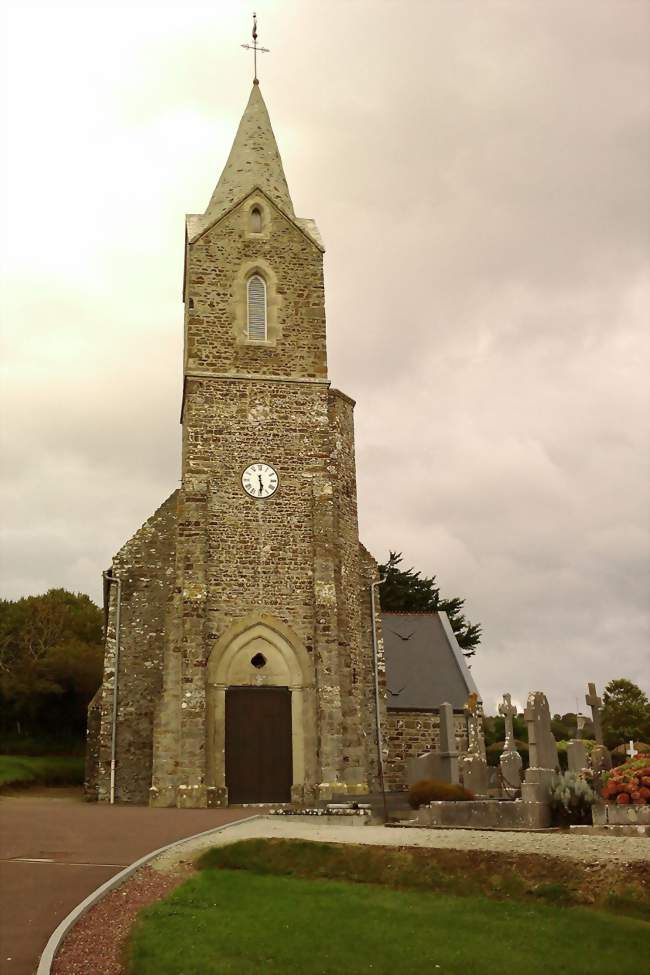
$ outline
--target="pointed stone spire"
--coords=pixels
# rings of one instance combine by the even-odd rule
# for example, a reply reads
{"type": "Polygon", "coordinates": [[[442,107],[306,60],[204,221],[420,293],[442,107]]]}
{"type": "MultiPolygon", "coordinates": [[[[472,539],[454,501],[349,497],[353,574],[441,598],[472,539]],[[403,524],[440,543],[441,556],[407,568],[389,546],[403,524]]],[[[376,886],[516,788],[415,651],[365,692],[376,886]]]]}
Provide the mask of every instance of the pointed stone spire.
{"type": "Polygon", "coordinates": [[[212,223],[256,186],[260,186],[277,205],[291,216],[295,217],[293,206],[267,109],[257,82],[255,81],[226,164],[203,217],[203,223],[212,223]]]}

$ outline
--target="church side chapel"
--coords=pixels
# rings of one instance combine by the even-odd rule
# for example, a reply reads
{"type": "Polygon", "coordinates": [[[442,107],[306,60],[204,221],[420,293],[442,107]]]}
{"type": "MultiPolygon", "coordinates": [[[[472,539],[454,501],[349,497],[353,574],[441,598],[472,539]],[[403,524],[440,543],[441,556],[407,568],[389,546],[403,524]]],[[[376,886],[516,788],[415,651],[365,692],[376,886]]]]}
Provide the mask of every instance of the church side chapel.
{"type": "MultiPolygon", "coordinates": [[[[189,808],[263,802],[304,805],[379,791],[378,720],[391,758],[389,788],[404,788],[404,760],[432,742],[412,738],[410,746],[388,730],[382,629],[376,593],[378,565],[359,541],[352,398],[332,387],[328,379],[322,241],[315,221],[296,215],[257,76],[227,161],[204,213],[186,217],[181,484],[119,551],[104,576],[106,646],[103,683],[89,707],[87,796],[100,800],[189,808]]],[[[425,708],[429,730],[449,684],[442,672],[452,670],[453,706],[462,714],[464,693],[474,690],[466,666],[433,614],[430,624],[438,641],[426,666],[426,633],[404,654],[392,633],[410,621],[391,620],[389,686],[402,684],[411,659],[410,690],[393,698],[398,713],[425,708]],[[429,685],[424,696],[416,690],[423,666],[429,685]]]]}

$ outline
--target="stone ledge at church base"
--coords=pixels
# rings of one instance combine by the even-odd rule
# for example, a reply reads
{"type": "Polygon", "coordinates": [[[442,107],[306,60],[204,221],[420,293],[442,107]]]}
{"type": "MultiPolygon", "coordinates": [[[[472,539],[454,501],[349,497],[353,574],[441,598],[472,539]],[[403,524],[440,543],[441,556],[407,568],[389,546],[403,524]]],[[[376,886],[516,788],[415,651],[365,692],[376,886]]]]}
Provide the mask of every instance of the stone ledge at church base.
{"type": "Polygon", "coordinates": [[[264,818],[273,820],[286,817],[293,823],[297,822],[301,823],[308,821],[317,825],[360,827],[378,823],[373,822],[371,811],[367,810],[343,811],[329,811],[324,809],[302,810],[280,810],[271,810],[264,818]]]}
{"type": "Polygon", "coordinates": [[[518,829],[529,830],[550,828],[552,824],[550,806],[546,803],[486,799],[488,800],[444,801],[433,802],[420,808],[417,815],[417,825],[431,827],[483,829],[518,829]]]}
{"type": "Polygon", "coordinates": [[[650,826],[650,805],[635,805],[629,804],[625,805],[605,802],[594,804],[592,808],[592,821],[594,826],[621,825],[650,826]]]}

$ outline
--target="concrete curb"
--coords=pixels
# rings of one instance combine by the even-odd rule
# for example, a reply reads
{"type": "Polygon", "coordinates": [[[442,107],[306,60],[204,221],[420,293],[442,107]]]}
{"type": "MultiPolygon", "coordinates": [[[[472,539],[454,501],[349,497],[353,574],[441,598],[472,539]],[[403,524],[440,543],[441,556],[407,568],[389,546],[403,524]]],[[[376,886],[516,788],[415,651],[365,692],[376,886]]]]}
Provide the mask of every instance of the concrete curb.
{"type": "Polygon", "coordinates": [[[50,937],[40,958],[35,975],[50,975],[52,964],[64,938],[81,917],[107,894],[121,884],[138,869],[164,853],[191,841],[214,834],[215,835],[235,826],[264,818],[261,814],[251,816],[185,837],[152,851],[126,867],[91,893],[70,912],[60,923],[50,937]]]}

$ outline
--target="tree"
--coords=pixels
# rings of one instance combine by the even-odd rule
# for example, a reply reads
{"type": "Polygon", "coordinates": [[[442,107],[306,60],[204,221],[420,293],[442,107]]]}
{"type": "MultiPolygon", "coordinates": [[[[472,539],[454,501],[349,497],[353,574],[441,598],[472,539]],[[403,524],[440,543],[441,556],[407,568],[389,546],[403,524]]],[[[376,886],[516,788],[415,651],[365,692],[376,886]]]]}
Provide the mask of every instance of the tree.
{"type": "Polygon", "coordinates": [[[650,742],[650,704],[645,693],[631,681],[625,678],[611,680],[606,686],[603,695],[603,714],[602,719],[605,742],[610,749],[631,740],[650,742]]]}
{"type": "Polygon", "coordinates": [[[16,601],[0,600],[0,728],[5,732],[33,735],[47,734],[81,736],[85,728],[87,704],[100,683],[103,657],[102,636],[102,613],[87,595],[70,593],[63,589],[52,589],[44,595],[26,597],[16,601]]]}
{"type": "Polygon", "coordinates": [[[469,658],[474,655],[481,638],[481,624],[471,624],[462,613],[465,600],[458,597],[448,599],[441,596],[439,588],[436,583],[436,576],[426,577],[410,568],[405,570],[399,568],[403,554],[390,551],[387,563],[379,565],[380,575],[386,580],[379,590],[381,608],[387,612],[446,612],[457,640],[465,656],[469,658]]]}

